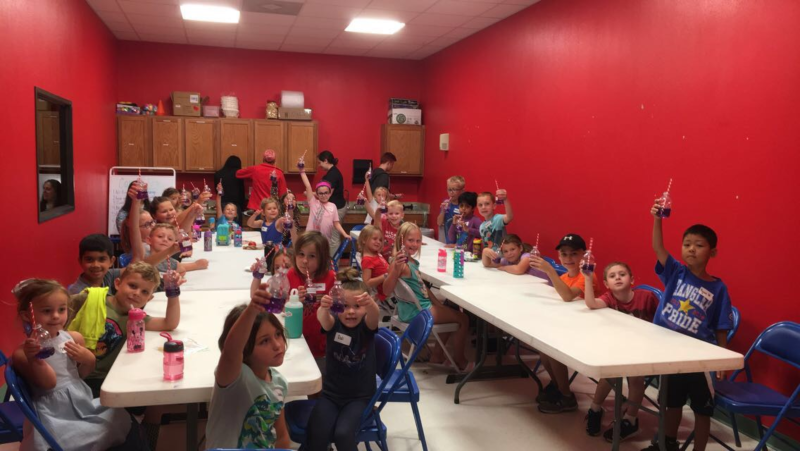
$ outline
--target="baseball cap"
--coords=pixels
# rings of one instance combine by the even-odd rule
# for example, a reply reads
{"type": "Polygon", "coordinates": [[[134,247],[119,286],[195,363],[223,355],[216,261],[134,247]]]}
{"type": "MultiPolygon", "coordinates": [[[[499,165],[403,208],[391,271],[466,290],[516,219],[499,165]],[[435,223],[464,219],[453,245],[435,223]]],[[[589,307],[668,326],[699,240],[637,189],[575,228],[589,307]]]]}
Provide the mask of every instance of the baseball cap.
{"type": "Polygon", "coordinates": [[[583,238],[576,234],[566,234],[560,241],[556,248],[557,251],[563,246],[568,246],[574,249],[582,250],[586,250],[586,244],[583,238]]]}
{"type": "Polygon", "coordinates": [[[275,151],[271,149],[267,149],[266,151],[265,149],[263,156],[263,160],[268,163],[274,163],[276,160],[276,156],[275,151]]]}

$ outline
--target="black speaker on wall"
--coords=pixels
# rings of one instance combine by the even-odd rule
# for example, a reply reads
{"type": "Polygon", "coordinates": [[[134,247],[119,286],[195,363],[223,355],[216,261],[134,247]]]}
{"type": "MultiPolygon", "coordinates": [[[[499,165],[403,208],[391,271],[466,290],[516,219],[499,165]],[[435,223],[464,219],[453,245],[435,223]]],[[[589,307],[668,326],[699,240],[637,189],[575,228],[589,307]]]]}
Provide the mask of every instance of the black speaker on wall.
{"type": "Polygon", "coordinates": [[[372,164],[372,160],[366,159],[353,159],[353,175],[352,184],[365,184],[365,175],[368,170],[372,164]]]}

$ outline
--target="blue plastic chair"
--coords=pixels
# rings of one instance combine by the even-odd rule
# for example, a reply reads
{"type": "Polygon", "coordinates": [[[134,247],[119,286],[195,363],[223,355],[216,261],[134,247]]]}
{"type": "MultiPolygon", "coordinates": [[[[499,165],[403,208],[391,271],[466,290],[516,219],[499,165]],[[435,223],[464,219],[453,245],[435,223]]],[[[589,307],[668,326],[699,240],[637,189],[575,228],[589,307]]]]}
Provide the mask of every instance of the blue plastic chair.
{"type": "MultiPolygon", "coordinates": [[[[0,406],[0,444],[19,442],[23,439],[23,432],[24,416],[16,402],[10,400],[11,391],[7,390],[0,406]]],[[[4,366],[8,364],[8,360],[4,354],[0,351],[0,367],[4,366]]]]}
{"type": "Polygon", "coordinates": [[[551,258],[546,256],[542,256],[543,259],[553,266],[559,276],[560,276],[568,272],[566,268],[551,258]]]}
{"type": "Polygon", "coordinates": [[[127,267],[130,263],[132,259],[132,255],[128,253],[124,253],[119,256],[118,260],[119,268],[123,268],[127,267]]]}
{"type": "Polygon", "coordinates": [[[434,324],[432,313],[428,310],[422,310],[409,324],[400,339],[401,343],[407,341],[410,345],[410,353],[407,359],[400,359],[400,368],[394,370],[390,377],[387,387],[381,394],[378,401],[385,402],[402,402],[410,404],[418,432],[418,436],[422,444],[423,451],[427,451],[427,445],[423,429],[422,422],[418,407],[420,396],[420,389],[410,368],[420,352],[426,345],[434,324]]]}
{"type": "Polygon", "coordinates": [[[340,246],[331,258],[334,271],[338,272],[339,268],[339,261],[342,257],[345,251],[350,244],[352,239],[348,239],[341,242],[340,246]]]}
{"type": "Polygon", "coordinates": [[[634,286],[634,290],[646,290],[652,292],[657,296],[659,300],[662,300],[664,295],[663,291],[659,289],[649,285],[643,284],[645,285],[639,285],[635,287],[634,286]]]}
{"type": "MultiPolygon", "coordinates": [[[[357,435],[358,442],[366,442],[369,450],[369,442],[374,442],[384,451],[388,451],[388,445],[386,441],[387,431],[385,424],[380,420],[380,414],[387,401],[382,401],[376,406],[390,379],[390,376],[396,367],[400,354],[400,341],[396,334],[386,328],[380,328],[375,336],[375,347],[379,382],[375,393],[362,415],[362,421],[361,428],[357,435]]],[[[295,442],[305,445],[307,428],[310,416],[315,405],[316,400],[300,400],[287,403],[284,412],[291,439],[295,442]]]]}
{"type": "Polygon", "coordinates": [[[46,441],[53,451],[64,451],[50,433],[44,426],[39,419],[31,400],[27,386],[22,378],[21,379],[11,365],[6,365],[5,372],[5,377],[8,388],[8,390],[15,399],[18,406],[22,413],[41,435],[46,441]]]}

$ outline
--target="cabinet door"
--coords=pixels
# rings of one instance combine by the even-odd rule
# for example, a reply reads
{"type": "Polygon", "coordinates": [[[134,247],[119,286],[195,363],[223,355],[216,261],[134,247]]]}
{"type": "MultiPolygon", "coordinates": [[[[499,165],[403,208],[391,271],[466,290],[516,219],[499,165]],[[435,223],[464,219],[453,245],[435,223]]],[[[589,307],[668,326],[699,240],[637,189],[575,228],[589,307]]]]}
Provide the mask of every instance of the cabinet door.
{"type": "Polygon", "coordinates": [[[37,164],[42,165],[51,165],[60,166],[60,128],[59,113],[54,111],[37,111],[37,149],[38,153],[37,164]]]}
{"type": "Polygon", "coordinates": [[[263,152],[268,149],[274,150],[276,154],[276,166],[280,168],[287,168],[285,126],[283,122],[272,120],[256,120],[254,123],[254,145],[252,155],[253,159],[252,164],[260,164],[263,159],[263,152]]]}
{"type": "Polygon", "coordinates": [[[220,157],[218,161],[220,166],[224,164],[230,156],[236,156],[240,158],[242,163],[242,167],[247,167],[253,164],[250,158],[252,154],[251,146],[252,140],[252,123],[250,120],[236,119],[224,119],[220,121],[220,157]]]}
{"type": "Polygon", "coordinates": [[[141,116],[118,116],[118,164],[121,166],[148,167],[152,165],[150,148],[149,147],[149,130],[147,117],[141,116]]]}
{"type": "Polygon", "coordinates": [[[396,125],[382,124],[382,153],[389,152],[393,153],[397,159],[392,171],[392,175],[413,176],[419,176],[423,175],[424,147],[424,126],[406,125],[396,125]]]}
{"type": "Polygon", "coordinates": [[[215,159],[217,140],[217,124],[218,120],[210,119],[185,119],[185,165],[187,171],[213,172],[216,167],[215,159]]]}
{"type": "Polygon", "coordinates": [[[305,153],[305,168],[306,172],[315,172],[317,161],[317,122],[307,122],[293,121],[287,123],[287,163],[286,168],[288,173],[299,173],[296,164],[298,159],[305,153]]]}
{"type": "Polygon", "coordinates": [[[154,117],[152,125],[153,165],[157,167],[171,167],[178,171],[182,171],[184,167],[183,132],[183,123],[181,119],[176,117],[154,117]]]}

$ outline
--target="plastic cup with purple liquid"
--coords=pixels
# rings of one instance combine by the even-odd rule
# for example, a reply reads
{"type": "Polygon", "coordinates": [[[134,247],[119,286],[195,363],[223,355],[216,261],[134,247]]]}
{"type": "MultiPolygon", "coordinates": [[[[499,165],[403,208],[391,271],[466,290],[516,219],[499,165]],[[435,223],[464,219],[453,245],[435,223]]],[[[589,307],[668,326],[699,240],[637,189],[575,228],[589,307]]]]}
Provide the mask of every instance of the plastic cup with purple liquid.
{"type": "Polygon", "coordinates": [[[344,312],[345,308],[344,297],[344,291],[342,287],[341,282],[337,280],[334,284],[329,293],[329,294],[332,299],[332,304],[330,308],[331,313],[335,314],[339,314],[344,312]]]}

